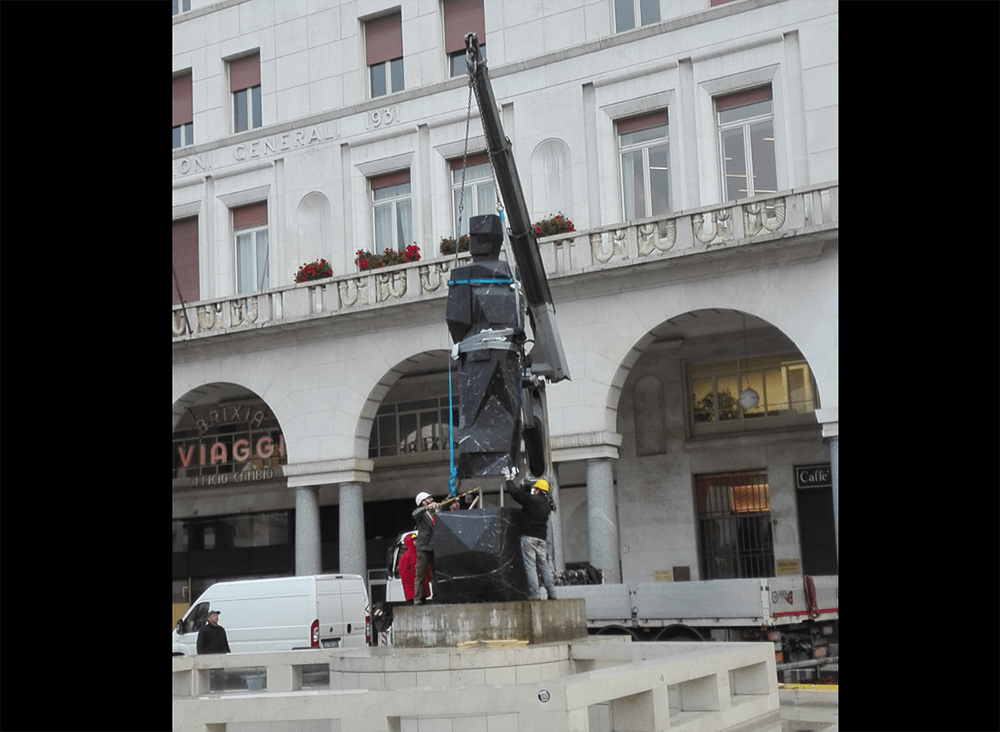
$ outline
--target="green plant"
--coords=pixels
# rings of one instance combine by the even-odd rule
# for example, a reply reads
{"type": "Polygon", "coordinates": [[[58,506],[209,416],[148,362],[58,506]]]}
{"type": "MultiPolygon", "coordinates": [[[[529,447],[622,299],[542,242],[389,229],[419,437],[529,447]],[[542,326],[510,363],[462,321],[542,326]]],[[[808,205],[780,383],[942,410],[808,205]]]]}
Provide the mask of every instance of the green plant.
{"type": "MultiPolygon", "coordinates": [[[[456,240],[452,237],[442,237],[439,249],[441,254],[449,255],[456,253],[456,240]]],[[[458,240],[457,250],[460,252],[465,252],[469,251],[469,237],[467,234],[461,236],[458,240]]]]}
{"type": "Polygon", "coordinates": [[[374,254],[367,250],[358,250],[356,254],[355,263],[361,270],[377,269],[379,268],[412,262],[420,260],[420,254],[419,247],[414,243],[407,246],[405,252],[400,252],[387,248],[380,254],[374,254]]]}
{"type": "Polygon", "coordinates": [[[298,283],[310,281],[333,276],[332,269],[325,259],[320,260],[305,264],[300,267],[295,277],[295,282],[298,283]]]}
{"type": "Polygon", "coordinates": [[[540,237],[575,231],[575,227],[572,221],[567,218],[561,212],[555,215],[551,215],[547,218],[534,223],[533,228],[536,237],[540,237]]]}

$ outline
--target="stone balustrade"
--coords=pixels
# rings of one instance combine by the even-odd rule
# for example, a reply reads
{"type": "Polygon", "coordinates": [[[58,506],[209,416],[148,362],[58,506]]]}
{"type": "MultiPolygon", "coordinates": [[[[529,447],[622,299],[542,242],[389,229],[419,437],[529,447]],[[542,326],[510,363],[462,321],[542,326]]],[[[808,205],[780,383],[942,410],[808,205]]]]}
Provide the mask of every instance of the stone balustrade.
{"type": "MultiPolygon", "coordinates": [[[[768,242],[836,230],[839,225],[838,185],[823,185],[756,198],[703,207],[669,215],[546,237],[539,240],[540,254],[549,280],[694,255],[704,252],[757,245],[768,242]]],[[[173,306],[173,339],[179,341],[237,333],[267,327],[290,327],[313,319],[337,316],[446,297],[450,269],[469,262],[466,254],[335,276],[321,280],[273,288],[248,295],[230,296],[173,306]]]]}

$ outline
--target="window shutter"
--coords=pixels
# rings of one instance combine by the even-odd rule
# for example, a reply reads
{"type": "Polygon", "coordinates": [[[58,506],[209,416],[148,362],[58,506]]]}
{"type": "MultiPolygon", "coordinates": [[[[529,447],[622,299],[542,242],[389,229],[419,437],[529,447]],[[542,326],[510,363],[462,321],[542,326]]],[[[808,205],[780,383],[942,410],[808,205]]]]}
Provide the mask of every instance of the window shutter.
{"type": "Polygon", "coordinates": [[[617,121],[617,129],[619,135],[668,124],[667,110],[660,110],[655,112],[650,113],[617,121]]]}
{"type": "Polygon", "coordinates": [[[177,126],[189,123],[193,121],[192,93],[192,76],[190,73],[182,76],[173,77],[173,103],[172,115],[173,119],[172,126],[177,126]]]}
{"type": "Polygon", "coordinates": [[[192,302],[200,299],[198,277],[198,217],[174,221],[172,234],[173,244],[172,260],[176,282],[172,287],[174,305],[180,304],[182,297],[185,302],[192,302]]]}
{"type": "Polygon", "coordinates": [[[762,101],[769,100],[772,98],[771,85],[743,91],[715,98],[716,108],[718,112],[762,101]]]}
{"type": "Polygon", "coordinates": [[[471,32],[476,33],[479,44],[485,44],[486,40],[483,5],[482,0],[446,0],[444,7],[445,39],[446,53],[451,54],[465,49],[465,34],[471,32]]]}
{"type": "Polygon", "coordinates": [[[395,59],[403,56],[401,27],[401,14],[395,14],[371,20],[365,23],[366,46],[366,64],[370,66],[395,59]]]}
{"type": "MultiPolygon", "coordinates": [[[[490,162],[487,152],[481,152],[483,153],[469,154],[466,159],[466,164],[464,167],[470,167],[490,162]]],[[[460,170],[463,168],[463,158],[457,158],[450,161],[450,170],[460,170]]]]}
{"type": "Polygon", "coordinates": [[[260,202],[232,209],[233,223],[233,227],[234,231],[267,225],[267,201],[260,202]]]}
{"type": "Polygon", "coordinates": [[[230,91],[234,93],[249,88],[260,85],[260,65],[259,54],[253,55],[233,60],[229,62],[230,83],[230,91]]]}
{"type": "Polygon", "coordinates": [[[371,187],[372,191],[391,186],[410,182],[410,170],[405,170],[376,177],[370,179],[371,187]]]}

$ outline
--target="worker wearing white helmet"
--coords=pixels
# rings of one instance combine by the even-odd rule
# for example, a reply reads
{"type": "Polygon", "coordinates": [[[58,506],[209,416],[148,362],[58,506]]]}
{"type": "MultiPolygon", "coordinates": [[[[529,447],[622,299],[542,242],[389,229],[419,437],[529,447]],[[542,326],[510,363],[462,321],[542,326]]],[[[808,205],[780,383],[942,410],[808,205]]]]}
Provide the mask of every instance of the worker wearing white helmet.
{"type": "Polygon", "coordinates": [[[549,599],[556,599],[553,567],[547,551],[547,532],[549,516],[557,509],[550,493],[548,481],[541,479],[526,481],[519,489],[512,480],[517,471],[504,468],[503,473],[507,479],[505,489],[522,507],[519,518],[519,528],[523,560],[528,583],[529,600],[541,599],[539,577],[546,590],[549,599]]]}
{"type": "Polygon", "coordinates": [[[421,492],[414,498],[418,508],[412,514],[417,526],[416,552],[417,556],[414,578],[413,599],[414,605],[423,605],[425,600],[424,593],[425,578],[429,578],[432,568],[433,557],[432,542],[435,521],[434,514],[440,508],[431,495],[425,492],[421,492]]]}

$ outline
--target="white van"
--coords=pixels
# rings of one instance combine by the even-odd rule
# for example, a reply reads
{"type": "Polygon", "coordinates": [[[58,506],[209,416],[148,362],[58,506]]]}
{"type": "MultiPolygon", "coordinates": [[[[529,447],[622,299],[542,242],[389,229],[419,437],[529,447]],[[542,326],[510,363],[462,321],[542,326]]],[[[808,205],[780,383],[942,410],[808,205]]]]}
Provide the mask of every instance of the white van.
{"type": "Polygon", "coordinates": [[[370,642],[370,623],[368,597],[361,575],[313,575],[265,579],[242,580],[216,583],[207,589],[177,623],[172,635],[174,655],[196,655],[198,631],[206,624],[209,610],[220,610],[219,623],[226,631],[231,653],[318,648],[363,647],[370,642]]]}

